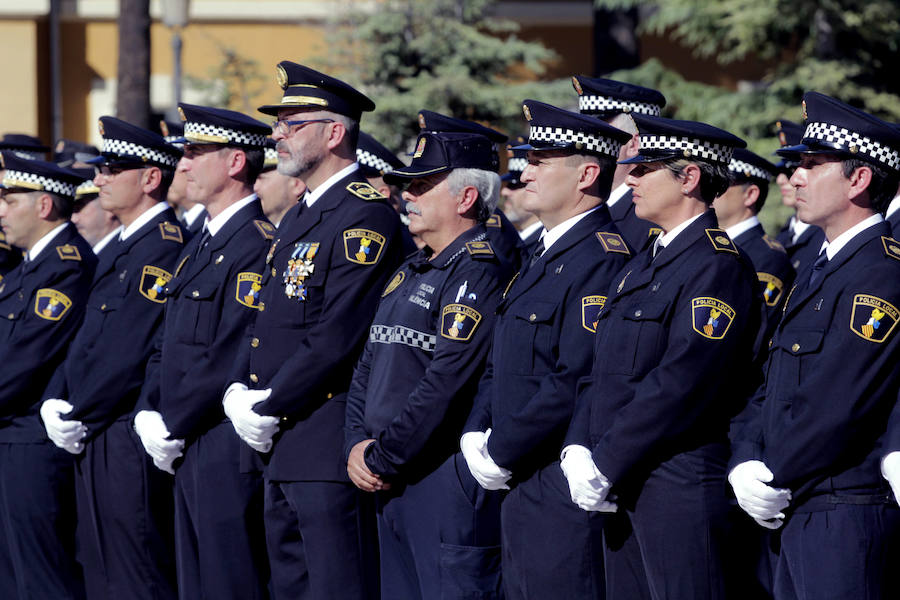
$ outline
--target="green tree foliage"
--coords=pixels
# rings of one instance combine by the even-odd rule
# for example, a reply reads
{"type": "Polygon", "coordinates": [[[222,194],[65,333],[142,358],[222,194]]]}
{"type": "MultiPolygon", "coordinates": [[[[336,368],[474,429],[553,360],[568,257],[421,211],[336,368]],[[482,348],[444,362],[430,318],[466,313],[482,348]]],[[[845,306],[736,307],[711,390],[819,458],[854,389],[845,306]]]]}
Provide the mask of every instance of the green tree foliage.
{"type": "Polygon", "coordinates": [[[557,58],[555,53],[541,44],[517,38],[518,24],[492,16],[493,0],[391,0],[377,3],[374,12],[348,10],[335,27],[338,47],[329,49],[329,56],[321,61],[324,66],[341,74],[375,100],[377,108],[374,114],[364,116],[362,127],[396,152],[405,152],[418,132],[416,114],[422,108],[484,123],[514,135],[526,130],[520,102],[527,97],[554,103],[574,105],[576,100],[569,81],[538,82],[547,64],[557,58]]]}

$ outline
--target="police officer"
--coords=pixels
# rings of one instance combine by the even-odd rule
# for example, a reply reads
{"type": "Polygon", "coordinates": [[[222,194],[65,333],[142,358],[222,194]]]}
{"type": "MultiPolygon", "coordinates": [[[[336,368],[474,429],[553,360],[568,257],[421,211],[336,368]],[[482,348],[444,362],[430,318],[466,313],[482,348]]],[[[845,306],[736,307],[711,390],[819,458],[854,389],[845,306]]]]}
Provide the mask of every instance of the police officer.
{"type": "Polygon", "coordinates": [[[501,197],[504,203],[504,212],[517,230],[521,239],[520,250],[523,265],[529,263],[543,230],[543,225],[536,215],[524,208],[528,194],[521,176],[527,165],[527,151],[521,147],[526,145],[526,139],[521,136],[517,136],[515,145],[507,145],[508,160],[507,165],[507,172],[500,177],[505,186],[501,190],[501,197]]]}
{"type": "MultiPolygon", "coordinates": [[[[428,110],[421,110],[418,115],[420,131],[443,132],[462,132],[479,134],[488,138],[495,144],[505,144],[509,137],[498,131],[471,121],[447,116],[428,110]]],[[[500,209],[496,208],[486,224],[492,246],[499,255],[516,269],[520,266],[521,248],[521,240],[514,226],[500,209]]],[[[499,156],[495,149],[496,161],[495,170],[499,170],[499,156]]]]}
{"type": "MultiPolygon", "coordinates": [[[[169,188],[166,200],[179,214],[179,220],[187,240],[200,233],[207,219],[207,212],[204,205],[187,199],[186,194],[187,179],[182,169],[176,169],[176,173],[169,188]]],[[[178,148],[182,148],[184,137],[184,123],[161,120],[160,129],[166,141],[178,148]]]]}
{"type": "Polygon", "coordinates": [[[50,149],[39,138],[25,134],[6,133],[0,139],[0,151],[5,151],[21,158],[30,159],[44,160],[50,149]]]}
{"type": "Polygon", "coordinates": [[[258,310],[261,274],[274,227],[265,219],[260,201],[253,192],[254,179],[263,167],[265,144],[271,127],[238,112],[183,103],[178,106],[184,120],[184,156],[178,165],[187,178],[186,199],[204,206],[209,216],[204,230],[187,244],[178,260],[174,278],[165,285],[166,308],[162,340],[150,361],[135,424],[144,446],[158,468],[175,474],[175,533],[179,598],[189,599],[203,597],[252,599],[267,598],[268,569],[263,528],[262,474],[248,459],[251,452],[235,435],[222,410],[221,392],[229,381],[221,364],[232,365],[249,323],[258,310]]]}
{"type": "Polygon", "coordinates": [[[612,191],[606,204],[617,227],[631,247],[639,251],[647,244],[648,240],[660,232],[660,228],[655,224],[636,215],[631,190],[625,182],[631,165],[621,162],[636,156],[638,149],[638,132],[631,115],[636,114],[658,116],[666,103],[665,97],[657,90],[614,80],[577,75],[572,77],[572,84],[579,97],[579,109],[581,113],[597,117],[618,128],[632,134],[632,141],[620,148],[619,163],[612,184],[612,191]]]}
{"type": "MultiPolygon", "coordinates": [[[[819,253],[825,240],[824,232],[820,228],[804,222],[794,213],[776,237],[777,241],[783,245],[791,261],[791,265],[798,274],[811,265],[819,253]]],[[[780,171],[776,178],[781,191],[783,204],[797,211],[796,192],[790,178],[799,165],[800,157],[795,153],[780,150],[775,152],[783,158],[778,165],[780,171]]],[[[799,145],[805,128],[801,125],[784,119],[776,122],[777,133],[782,148],[799,145]]]]}
{"type": "Polygon", "coordinates": [[[298,178],[279,173],[277,169],[278,161],[278,155],[275,146],[275,141],[270,137],[266,139],[264,163],[262,169],[253,185],[253,189],[259,198],[266,217],[276,228],[289,209],[295,205],[306,191],[306,185],[298,178]]]}
{"type": "Polygon", "coordinates": [[[729,188],[712,203],[719,224],[738,247],[747,252],[756,270],[767,315],[766,340],[770,337],[780,317],[784,302],[794,280],[795,274],[785,251],[781,244],[767,236],[757,216],[764,205],[770,184],[776,173],[776,167],[761,157],[743,148],[736,148],[728,166],[729,188]]]}
{"type": "Polygon", "coordinates": [[[370,540],[359,540],[357,490],[349,481],[341,454],[346,392],[382,288],[400,260],[398,215],[358,172],[355,150],[360,114],[374,109],[373,101],[343,82],[302,65],[286,61],[278,64],[278,82],[285,91],[281,103],[260,107],[262,112],[279,116],[273,134],[279,153],[279,171],[300,178],[309,186],[302,202],[290,209],[283,219],[267,255],[258,312],[249,337],[242,342],[232,380],[224,399],[225,411],[241,438],[265,454],[265,528],[275,596],[279,598],[362,598],[373,584],[367,579],[361,546],[365,549],[370,540]]]}
{"type": "Polygon", "coordinates": [[[404,264],[384,290],[348,395],[345,451],[350,479],[364,492],[377,492],[381,569],[382,597],[411,599],[493,597],[499,593],[499,494],[482,490],[468,474],[462,457],[456,450],[490,343],[495,309],[504,285],[513,274],[494,252],[485,225],[498,201],[500,184],[492,141],[475,133],[420,133],[411,165],[388,173],[388,181],[409,181],[403,196],[408,203],[411,232],[423,238],[431,253],[418,252],[404,264]]]}
{"type": "Polygon", "coordinates": [[[37,413],[46,382],[61,361],[83,315],[96,260],[89,245],[69,222],[76,187],[81,181],[78,175],[50,163],[22,158],[4,151],[0,160],[0,168],[5,168],[0,195],[0,222],[9,242],[27,250],[25,261],[10,272],[0,284],[0,361],[0,484],[0,579],[8,597],[83,599],[85,588],[75,559],[75,499],[72,456],[53,446],[47,439],[37,413]]]}
{"type": "Polygon", "coordinates": [[[604,551],[608,598],[725,598],[724,551],[728,506],[724,491],[730,420],[748,394],[761,314],[758,280],[751,263],[718,225],[710,203],[728,187],[727,168],[733,149],[745,143],[728,132],[700,123],[634,115],[640,134],[639,154],[627,162],[635,165],[627,179],[638,216],[659,224],[664,233],[632,260],[614,280],[598,321],[592,373],[579,395],[561,464],[574,502],[586,510],[608,510],[612,498],[619,509],[604,522],[604,551]]]}
{"type": "Polygon", "coordinates": [[[181,153],[159,135],[110,116],[99,120],[103,144],[94,182],[100,189],[100,206],[116,215],[123,227],[99,265],[91,287],[84,321],[71,345],[66,361],[57,370],[44,393],[41,414],[49,438],[59,447],[79,456],[76,468],[76,487],[79,516],[79,546],[83,554],[87,589],[92,598],[111,598],[123,594],[136,598],[175,598],[175,588],[172,543],[172,479],[154,468],[139,446],[130,416],[145,382],[144,370],[163,319],[164,291],[183,246],[182,230],[164,198],[181,153]]]}
{"type": "Polygon", "coordinates": [[[808,91],[803,98],[808,123],[801,144],[781,151],[799,154],[802,161],[790,180],[797,190],[797,218],[823,229],[828,243],[810,268],[799,274],[770,347],[766,380],[747,409],[752,416],[735,443],[729,480],[741,507],[761,526],[781,530],[781,546],[775,573],[774,598],[897,598],[900,588],[891,568],[896,564],[900,514],[877,470],[883,451],[879,441],[900,387],[900,338],[895,330],[900,314],[900,247],[880,213],[893,196],[900,177],[900,134],[885,122],[823,94],[808,91]]]}
{"type": "Polygon", "coordinates": [[[603,203],[608,195],[621,144],[630,142],[632,136],[595,118],[571,112],[528,99],[523,106],[531,131],[528,143],[516,150],[528,152],[528,163],[520,177],[526,190],[520,206],[539,217],[544,228],[532,262],[512,283],[498,309],[489,364],[479,386],[476,405],[460,444],[473,476],[487,489],[512,488],[502,504],[503,579],[506,598],[604,598],[599,514],[585,512],[571,502],[559,461],[563,439],[572,415],[577,379],[590,373],[593,334],[612,279],[632,255],[603,203]]]}

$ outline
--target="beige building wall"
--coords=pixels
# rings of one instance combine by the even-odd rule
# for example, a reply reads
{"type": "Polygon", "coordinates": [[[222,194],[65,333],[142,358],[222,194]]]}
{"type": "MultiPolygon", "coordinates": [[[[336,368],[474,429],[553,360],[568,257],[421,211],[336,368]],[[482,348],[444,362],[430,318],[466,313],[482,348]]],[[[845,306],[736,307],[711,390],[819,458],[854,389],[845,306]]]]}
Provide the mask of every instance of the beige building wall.
{"type": "Polygon", "coordinates": [[[23,133],[36,136],[39,130],[38,71],[39,60],[38,51],[39,24],[32,20],[12,20],[0,22],[0,51],[4,57],[3,64],[3,91],[0,95],[0,133],[23,133]]]}

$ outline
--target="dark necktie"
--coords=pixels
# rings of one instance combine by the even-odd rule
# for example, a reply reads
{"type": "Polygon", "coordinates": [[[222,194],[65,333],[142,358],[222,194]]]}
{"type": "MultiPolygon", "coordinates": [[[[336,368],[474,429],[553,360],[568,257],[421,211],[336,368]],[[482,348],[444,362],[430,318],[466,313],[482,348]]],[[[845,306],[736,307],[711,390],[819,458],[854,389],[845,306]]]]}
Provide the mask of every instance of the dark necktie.
{"type": "Polygon", "coordinates": [[[207,227],[204,226],[197,249],[196,250],[194,258],[196,259],[207,245],[211,237],[210,233],[207,227]]]}
{"type": "Polygon", "coordinates": [[[822,250],[813,264],[812,267],[809,278],[808,287],[812,288],[821,277],[828,260],[827,254],[825,250],[822,250]]]}
{"type": "Polygon", "coordinates": [[[538,240],[535,249],[530,260],[529,266],[533,266],[537,261],[543,254],[545,250],[544,241],[543,243],[543,237],[538,240]]]}

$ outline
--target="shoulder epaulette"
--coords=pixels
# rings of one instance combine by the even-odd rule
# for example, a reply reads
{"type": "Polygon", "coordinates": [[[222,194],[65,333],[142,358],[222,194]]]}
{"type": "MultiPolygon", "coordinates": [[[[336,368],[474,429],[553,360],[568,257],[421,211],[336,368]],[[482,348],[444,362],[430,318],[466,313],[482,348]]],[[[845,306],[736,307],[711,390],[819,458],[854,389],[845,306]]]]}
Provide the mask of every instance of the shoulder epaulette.
{"type": "Polygon", "coordinates": [[[270,223],[266,221],[260,220],[254,220],[254,224],[258,230],[262,235],[265,239],[269,240],[273,239],[276,228],[270,223]]]}
{"type": "Polygon", "coordinates": [[[1,230],[0,233],[0,249],[9,251],[10,249],[11,251],[11,246],[6,240],[5,234],[1,230]]]}
{"type": "Polygon", "coordinates": [[[651,239],[658,235],[662,234],[663,231],[662,228],[656,227],[650,227],[648,231],[648,239],[651,239]]]}
{"type": "Polygon", "coordinates": [[[619,253],[627,255],[631,254],[623,238],[618,234],[611,232],[606,232],[598,231],[595,235],[598,240],[604,248],[607,253],[619,253]]]}
{"type": "Polygon", "coordinates": [[[883,243],[885,254],[895,259],[900,260],[900,242],[892,238],[886,236],[882,236],[881,239],[883,243]]]}
{"type": "Polygon", "coordinates": [[[68,260],[81,261],[82,258],[77,247],[67,243],[67,244],[55,247],[61,260],[68,260]]]}
{"type": "Polygon", "coordinates": [[[772,239],[768,235],[764,235],[762,239],[770,248],[786,253],[786,251],[782,244],[776,240],[772,239]]]}
{"type": "Polygon", "coordinates": [[[491,245],[488,241],[472,241],[466,243],[466,248],[468,252],[473,258],[488,257],[493,257],[495,254],[491,245]]]}
{"type": "Polygon", "coordinates": [[[365,200],[384,200],[387,198],[379,192],[374,187],[367,183],[363,182],[352,182],[346,186],[347,190],[354,195],[365,200]]]}
{"type": "Polygon", "coordinates": [[[709,228],[705,230],[708,237],[714,248],[718,252],[728,252],[740,255],[739,252],[733,242],[728,236],[724,230],[716,228],[709,228]]]}
{"type": "Polygon", "coordinates": [[[496,214],[492,214],[488,219],[485,224],[488,227],[502,228],[502,223],[500,217],[496,214]]]}
{"type": "Polygon", "coordinates": [[[174,241],[179,243],[183,243],[183,236],[180,227],[172,223],[166,221],[159,224],[159,227],[162,239],[170,241],[174,241]]]}

